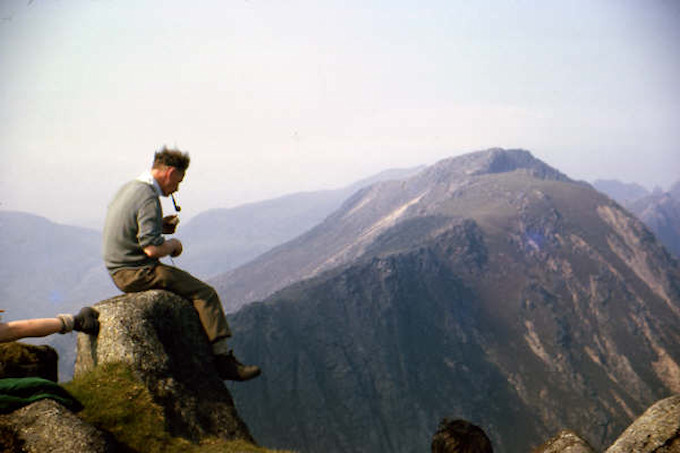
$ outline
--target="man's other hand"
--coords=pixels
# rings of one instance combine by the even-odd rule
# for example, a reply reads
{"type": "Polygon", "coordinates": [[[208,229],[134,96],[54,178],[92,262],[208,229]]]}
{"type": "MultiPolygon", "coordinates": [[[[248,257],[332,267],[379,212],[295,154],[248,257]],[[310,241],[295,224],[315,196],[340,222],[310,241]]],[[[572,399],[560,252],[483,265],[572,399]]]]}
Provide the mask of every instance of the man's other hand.
{"type": "Polygon", "coordinates": [[[183,251],[183,247],[180,241],[174,238],[173,238],[166,242],[172,242],[173,244],[173,249],[170,253],[170,257],[175,257],[179,256],[182,252],[183,251]]]}
{"type": "Polygon", "coordinates": [[[150,245],[144,248],[143,250],[146,255],[152,258],[161,258],[169,255],[173,257],[179,256],[183,252],[183,247],[180,241],[176,238],[172,238],[167,240],[160,246],[150,245]]]}
{"type": "Polygon", "coordinates": [[[176,215],[165,216],[162,220],[162,234],[174,234],[177,226],[179,222],[179,217],[176,215]]]}

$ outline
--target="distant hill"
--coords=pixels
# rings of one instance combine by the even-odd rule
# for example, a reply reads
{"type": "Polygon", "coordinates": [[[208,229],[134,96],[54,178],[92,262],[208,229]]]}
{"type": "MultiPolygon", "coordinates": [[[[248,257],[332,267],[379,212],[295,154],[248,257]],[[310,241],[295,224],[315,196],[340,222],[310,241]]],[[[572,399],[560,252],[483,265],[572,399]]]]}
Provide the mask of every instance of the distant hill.
{"type": "Polygon", "coordinates": [[[651,193],[634,184],[624,184],[617,181],[595,181],[594,187],[613,198],[641,219],[655,234],[668,250],[676,256],[680,258],[680,181],[675,184],[666,192],[658,189],[651,193]]]}
{"type": "Polygon", "coordinates": [[[611,443],[636,416],[655,401],[680,391],[680,267],[640,221],[585,183],[577,183],[522,150],[494,149],[443,161],[403,181],[380,183],[360,191],[318,227],[229,275],[228,287],[240,283],[242,304],[248,295],[268,293],[306,276],[260,302],[250,303],[229,318],[235,334],[231,342],[241,358],[263,367],[263,377],[244,386],[235,386],[233,392],[242,416],[260,442],[306,451],[347,452],[422,452],[441,417],[464,418],[484,428],[498,452],[526,452],[565,427],[581,433],[597,450],[611,443]]]}
{"type": "Polygon", "coordinates": [[[594,187],[601,192],[606,194],[615,200],[622,204],[644,197],[649,195],[649,191],[640,185],[635,183],[626,183],[616,180],[597,180],[593,182],[593,187],[594,187]]]}
{"type": "Polygon", "coordinates": [[[680,188],[680,183],[677,183],[671,191],[663,193],[654,193],[648,196],[629,202],[626,206],[642,220],[657,236],[660,240],[676,257],[680,257],[680,198],[678,195],[678,188],[680,188]]]}
{"type": "MultiPolygon", "coordinates": [[[[120,293],[110,281],[101,258],[101,234],[94,230],[54,223],[45,218],[31,214],[11,211],[0,211],[0,307],[6,311],[4,320],[51,317],[61,313],[74,313],[84,306],[120,293]]],[[[59,370],[61,378],[70,377],[75,359],[75,334],[66,334],[25,341],[30,343],[51,345],[60,353],[59,370]]]]}
{"type": "Polygon", "coordinates": [[[26,213],[10,211],[0,211],[0,246],[3,252],[0,256],[0,298],[3,307],[14,320],[16,316],[27,317],[43,317],[78,308],[94,300],[109,296],[117,292],[107,275],[101,258],[101,234],[95,230],[53,223],[46,218],[26,213]]]}
{"type": "Polygon", "coordinates": [[[278,198],[243,205],[227,209],[214,209],[201,213],[179,228],[178,234],[185,246],[185,253],[177,260],[177,264],[200,277],[205,278],[224,273],[245,263],[276,246],[285,242],[307,231],[322,221],[356,191],[375,182],[406,177],[418,172],[422,167],[388,170],[340,189],[290,194],[278,198]]]}

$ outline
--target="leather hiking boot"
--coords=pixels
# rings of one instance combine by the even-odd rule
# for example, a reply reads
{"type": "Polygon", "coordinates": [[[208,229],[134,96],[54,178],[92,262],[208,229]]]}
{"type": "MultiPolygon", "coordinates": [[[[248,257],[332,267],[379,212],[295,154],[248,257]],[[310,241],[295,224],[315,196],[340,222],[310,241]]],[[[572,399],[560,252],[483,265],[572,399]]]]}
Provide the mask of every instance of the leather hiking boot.
{"type": "Polygon", "coordinates": [[[222,380],[245,381],[252,379],[260,375],[261,371],[259,367],[252,365],[244,365],[234,356],[233,351],[229,351],[229,354],[225,354],[215,355],[215,362],[218,373],[222,380]]]}

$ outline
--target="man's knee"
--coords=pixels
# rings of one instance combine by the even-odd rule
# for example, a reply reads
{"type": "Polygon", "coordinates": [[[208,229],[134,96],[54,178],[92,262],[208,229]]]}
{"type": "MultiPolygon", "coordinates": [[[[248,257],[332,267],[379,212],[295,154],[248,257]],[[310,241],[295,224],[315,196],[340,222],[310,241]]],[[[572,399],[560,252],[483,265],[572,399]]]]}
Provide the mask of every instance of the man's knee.
{"type": "Polygon", "coordinates": [[[203,284],[205,285],[201,289],[200,294],[200,298],[204,300],[209,304],[218,303],[216,304],[221,304],[219,296],[215,289],[211,286],[207,284],[203,284]]]}

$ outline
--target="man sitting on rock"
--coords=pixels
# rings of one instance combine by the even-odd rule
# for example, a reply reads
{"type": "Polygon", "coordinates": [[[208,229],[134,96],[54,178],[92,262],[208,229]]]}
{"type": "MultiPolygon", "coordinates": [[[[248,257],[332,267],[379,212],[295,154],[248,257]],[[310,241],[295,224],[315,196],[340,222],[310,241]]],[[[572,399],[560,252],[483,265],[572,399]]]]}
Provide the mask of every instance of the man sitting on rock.
{"type": "Polygon", "coordinates": [[[165,239],[163,234],[174,234],[178,219],[176,215],[163,217],[159,196],[167,197],[176,192],[184,177],[190,161],[188,153],[164,147],[161,151],[156,152],[151,170],[123,186],[109,205],[103,233],[103,254],[106,266],[115,285],[125,293],[157,289],[168,290],[190,301],[198,314],[204,330],[212,346],[216,366],[220,377],[225,380],[245,381],[257,377],[261,370],[256,366],[247,366],[240,363],[228,348],[227,339],[231,334],[219,297],[213,288],[190,274],[173,266],[162,264],[159,259],[166,256],[177,257],[183,252],[182,244],[177,238],[165,239]]]}

